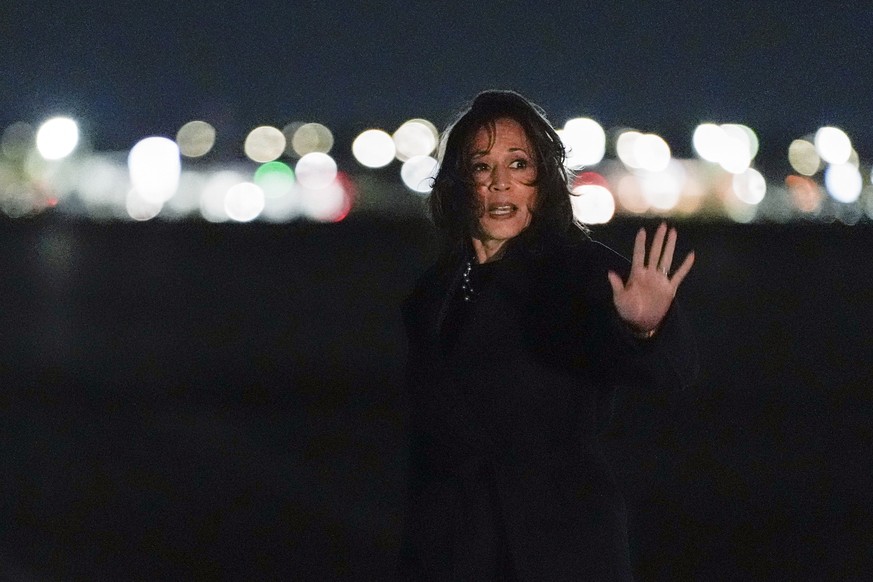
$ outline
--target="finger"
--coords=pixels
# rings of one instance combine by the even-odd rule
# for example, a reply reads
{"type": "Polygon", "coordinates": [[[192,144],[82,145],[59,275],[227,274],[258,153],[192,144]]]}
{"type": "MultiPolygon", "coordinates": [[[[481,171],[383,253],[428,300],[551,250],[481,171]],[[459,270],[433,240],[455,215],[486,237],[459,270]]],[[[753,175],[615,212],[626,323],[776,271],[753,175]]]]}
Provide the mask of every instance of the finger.
{"type": "Polygon", "coordinates": [[[665,222],[662,222],[657,229],[653,238],[651,247],[649,251],[649,259],[647,265],[650,268],[657,268],[658,266],[662,251],[664,238],[667,228],[665,222]]]}
{"type": "Polygon", "coordinates": [[[673,286],[674,292],[675,292],[690,270],[694,263],[695,259],[695,254],[692,250],[686,257],[673,276],[670,280],[673,286]]]}
{"type": "Polygon", "coordinates": [[[608,277],[613,293],[613,298],[617,297],[624,289],[624,285],[623,281],[619,275],[612,271],[608,271],[608,277]]]}
{"type": "Polygon", "coordinates": [[[668,232],[665,246],[658,265],[658,270],[666,274],[669,274],[671,268],[677,237],[677,232],[675,228],[671,228],[668,232]]]}
{"type": "Polygon", "coordinates": [[[645,267],[645,255],[646,233],[644,228],[641,228],[636,235],[632,259],[632,264],[631,266],[632,270],[637,270],[645,267]]]}

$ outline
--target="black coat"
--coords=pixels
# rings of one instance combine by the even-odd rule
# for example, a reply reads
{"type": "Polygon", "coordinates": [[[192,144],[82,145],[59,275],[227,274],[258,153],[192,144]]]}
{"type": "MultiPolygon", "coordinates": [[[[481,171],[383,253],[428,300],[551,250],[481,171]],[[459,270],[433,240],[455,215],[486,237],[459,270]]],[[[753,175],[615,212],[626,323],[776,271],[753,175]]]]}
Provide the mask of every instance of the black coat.
{"type": "Polygon", "coordinates": [[[497,264],[490,282],[473,300],[451,353],[440,348],[440,332],[451,297],[458,291],[466,256],[447,256],[424,275],[403,307],[409,341],[408,388],[412,406],[409,499],[401,557],[401,571],[408,580],[493,580],[495,563],[508,560],[518,580],[631,580],[624,503],[596,439],[609,417],[616,385],[632,385],[649,389],[682,388],[696,375],[696,350],[678,306],[674,304],[654,338],[638,340],[617,317],[607,276],[608,269],[626,276],[629,266],[625,259],[579,232],[570,242],[556,243],[536,252],[515,244],[497,264]]]}

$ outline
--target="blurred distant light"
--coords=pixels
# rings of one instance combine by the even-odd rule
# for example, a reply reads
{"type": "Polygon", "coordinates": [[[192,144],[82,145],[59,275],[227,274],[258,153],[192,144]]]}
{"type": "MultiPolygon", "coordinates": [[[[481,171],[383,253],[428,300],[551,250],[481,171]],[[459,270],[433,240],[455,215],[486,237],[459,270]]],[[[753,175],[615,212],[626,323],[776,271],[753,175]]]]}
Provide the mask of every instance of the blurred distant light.
{"type": "Polygon", "coordinates": [[[226,209],[225,202],[228,191],[233,187],[246,181],[246,177],[239,172],[228,170],[221,170],[212,175],[204,185],[200,200],[200,212],[202,217],[210,222],[226,222],[229,218],[226,209]]]}
{"type": "Polygon", "coordinates": [[[295,178],[293,170],[285,163],[277,161],[273,161],[262,165],[257,169],[254,175],[254,183],[260,187],[267,198],[276,198],[287,195],[293,189],[295,182],[295,178]]]}
{"type": "Polygon", "coordinates": [[[750,168],[741,174],[735,174],[732,179],[733,191],[739,200],[747,204],[752,205],[757,205],[764,199],[767,187],[764,177],[756,169],[750,168]]]}
{"type": "Polygon", "coordinates": [[[570,168],[576,168],[595,165],[601,162],[605,154],[606,136],[602,126],[594,120],[589,118],[575,118],[567,121],[559,134],[567,152],[567,157],[564,164],[570,168]]]}
{"type": "Polygon", "coordinates": [[[378,168],[386,166],[395,158],[396,152],[396,147],[393,138],[382,130],[373,129],[369,129],[358,135],[353,142],[352,147],[352,151],[355,158],[361,165],[371,168],[378,168]]]}
{"type": "Polygon", "coordinates": [[[29,124],[22,122],[16,122],[6,128],[0,140],[0,150],[4,156],[11,160],[19,160],[24,159],[34,146],[35,142],[34,130],[29,124]]]}
{"type": "Polygon", "coordinates": [[[850,158],[852,151],[852,145],[848,136],[841,129],[829,126],[820,128],[816,133],[814,139],[814,144],[817,152],[822,159],[829,164],[838,165],[846,163],[850,158]]]}
{"type": "Polygon", "coordinates": [[[755,159],[759,149],[759,141],[755,132],[747,126],[742,124],[724,124],[720,126],[724,131],[726,135],[734,139],[743,145],[750,159],[755,159]]]}
{"type": "Polygon", "coordinates": [[[125,203],[125,208],[129,217],[137,221],[146,221],[155,218],[160,212],[163,206],[162,202],[144,199],[136,189],[128,191],[125,203]]]}
{"type": "Polygon", "coordinates": [[[574,217],[584,224],[604,224],[611,220],[615,212],[615,201],[611,192],[604,185],[592,184],[580,184],[573,188],[573,194],[570,198],[574,217]]]}
{"type": "Polygon", "coordinates": [[[717,125],[710,123],[702,123],[695,129],[692,139],[692,143],[697,154],[704,160],[718,164],[725,170],[735,175],[744,173],[749,167],[752,161],[757,154],[759,145],[758,138],[752,129],[744,125],[738,124],[729,124],[717,125]]]}
{"type": "Polygon", "coordinates": [[[313,220],[324,222],[334,222],[343,219],[348,212],[351,205],[350,196],[346,189],[346,182],[341,179],[336,179],[326,186],[315,189],[307,187],[301,180],[298,191],[300,196],[300,209],[305,216],[313,220]]]}
{"type": "Polygon", "coordinates": [[[818,172],[821,167],[821,159],[815,148],[814,144],[804,139],[796,139],[789,145],[788,152],[788,160],[794,170],[798,173],[807,176],[811,176],[818,172]]]}
{"type": "Polygon", "coordinates": [[[247,157],[253,161],[263,163],[275,160],[281,156],[285,149],[286,141],[284,134],[275,127],[267,126],[261,126],[252,130],[248,135],[244,144],[244,151],[247,157]]]}
{"type": "Polygon", "coordinates": [[[337,165],[333,158],[326,154],[319,152],[313,152],[305,155],[296,163],[296,176],[299,184],[306,188],[313,189],[324,188],[332,184],[337,175],[337,165]]]}
{"type": "Polygon", "coordinates": [[[253,220],[258,217],[264,208],[265,202],[264,191],[257,185],[250,182],[243,182],[230,187],[225,196],[225,211],[228,217],[238,222],[248,222],[253,220]]]}
{"type": "Polygon", "coordinates": [[[628,211],[637,214],[645,213],[651,206],[642,191],[640,183],[637,177],[633,174],[624,174],[618,181],[615,191],[616,197],[623,208],[628,211]]]}
{"type": "Polygon", "coordinates": [[[800,211],[808,214],[816,212],[820,209],[823,201],[823,196],[817,184],[812,180],[805,176],[790,175],[785,178],[785,184],[788,190],[792,204],[800,211]]]}
{"type": "Polygon", "coordinates": [[[424,194],[431,191],[433,178],[435,177],[438,166],[437,160],[430,156],[426,155],[419,155],[411,158],[404,162],[400,171],[401,178],[406,187],[417,193],[424,194]]]}
{"type": "Polygon", "coordinates": [[[435,150],[438,143],[438,131],[432,123],[423,119],[412,119],[402,124],[394,133],[392,137],[395,145],[397,160],[406,161],[417,156],[428,156],[435,150]]]}
{"type": "Polygon", "coordinates": [[[181,171],[181,164],[179,148],[175,142],[163,137],[148,137],[138,142],[131,150],[128,156],[128,166],[131,184],[141,198],[147,202],[158,203],[162,204],[172,197],[178,188],[181,171]]]}
{"type": "Polygon", "coordinates": [[[633,157],[639,165],[638,168],[646,170],[650,172],[660,172],[666,169],[671,159],[671,154],[669,146],[663,138],[654,134],[643,134],[634,141],[634,153],[633,157]]]}
{"type": "Polygon", "coordinates": [[[749,204],[735,197],[729,197],[724,200],[724,209],[729,218],[738,223],[749,223],[753,221],[757,214],[757,205],[749,204]]]}
{"type": "Polygon", "coordinates": [[[628,130],[620,133],[617,137],[615,147],[617,156],[624,165],[630,168],[637,168],[641,167],[639,162],[636,158],[635,151],[635,145],[637,141],[642,135],[639,131],[628,130]]]}
{"type": "Polygon", "coordinates": [[[188,170],[181,173],[179,185],[175,195],[167,201],[162,212],[166,215],[186,216],[198,212],[202,193],[209,179],[208,173],[188,170]]]}
{"type": "Polygon", "coordinates": [[[843,203],[849,203],[854,202],[859,198],[862,188],[862,177],[857,167],[850,163],[845,163],[836,165],[832,164],[827,167],[824,176],[824,181],[827,192],[836,200],[843,203]]]}
{"type": "Polygon", "coordinates": [[[684,167],[672,159],[665,169],[657,172],[645,171],[637,173],[642,192],[649,204],[657,210],[668,211],[673,209],[677,204],[685,185],[686,175],[684,167]]]}
{"type": "Polygon", "coordinates": [[[292,124],[286,127],[283,132],[286,136],[290,133],[290,141],[291,149],[297,157],[301,157],[309,153],[329,153],[334,145],[334,138],[332,132],[325,126],[319,123],[305,123],[303,124],[292,124]]]}
{"type": "Polygon", "coordinates": [[[718,163],[721,157],[722,145],[726,136],[724,130],[716,124],[708,123],[704,123],[697,126],[693,134],[692,141],[693,146],[698,155],[703,159],[709,162],[718,163]]]}
{"type": "Polygon", "coordinates": [[[201,157],[208,153],[214,147],[216,136],[216,132],[213,126],[204,121],[197,120],[186,123],[177,131],[176,142],[182,155],[191,158],[201,157]]]}
{"type": "Polygon", "coordinates": [[[66,157],[72,153],[79,141],[79,129],[75,121],[66,117],[57,117],[48,120],[41,125],[36,135],[36,146],[41,156],[47,160],[58,160],[66,157]]]}
{"type": "Polygon", "coordinates": [[[83,161],[78,174],[79,180],[75,187],[78,196],[87,208],[92,209],[96,207],[111,207],[120,208],[125,201],[126,192],[130,189],[130,173],[125,171],[124,166],[105,156],[90,156],[83,161]]]}

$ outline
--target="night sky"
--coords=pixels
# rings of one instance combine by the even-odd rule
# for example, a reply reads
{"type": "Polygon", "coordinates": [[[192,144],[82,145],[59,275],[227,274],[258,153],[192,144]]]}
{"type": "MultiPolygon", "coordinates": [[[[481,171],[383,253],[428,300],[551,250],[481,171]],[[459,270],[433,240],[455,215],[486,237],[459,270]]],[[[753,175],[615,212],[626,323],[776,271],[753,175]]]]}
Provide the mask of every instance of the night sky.
{"type": "Polygon", "coordinates": [[[457,2],[453,1],[305,2],[258,0],[237,3],[166,0],[143,2],[83,2],[40,0],[33,2],[3,2],[0,11],[0,129],[19,119],[35,123],[54,113],[77,116],[98,149],[125,149],[146,135],[174,135],[180,125],[196,117],[214,123],[226,147],[235,147],[256,124],[311,120],[329,124],[341,140],[370,125],[392,130],[408,117],[424,116],[441,125],[480,89],[495,87],[517,89],[542,105],[557,125],[574,115],[590,115],[607,127],[630,126],[663,134],[678,155],[689,155],[690,132],[699,121],[744,122],[759,131],[763,155],[782,155],[790,141],[829,123],[847,130],[863,159],[873,156],[873,50],[873,9],[868,2],[728,2],[708,0],[681,2],[457,2]]]}

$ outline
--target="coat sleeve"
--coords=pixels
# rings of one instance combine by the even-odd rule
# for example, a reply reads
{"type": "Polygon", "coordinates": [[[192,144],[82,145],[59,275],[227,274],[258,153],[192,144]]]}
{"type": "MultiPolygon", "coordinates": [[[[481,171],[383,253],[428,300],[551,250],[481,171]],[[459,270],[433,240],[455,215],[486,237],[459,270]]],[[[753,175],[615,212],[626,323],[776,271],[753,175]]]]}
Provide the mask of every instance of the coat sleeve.
{"type": "Polygon", "coordinates": [[[697,346],[691,327],[677,299],[673,304],[653,337],[646,339],[637,338],[619,316],[612,301],[612,291],[607,278],[607,272],[611,269],[626,278],[629,270],[628,261],[610,249],[598,243],[593,243],[594,258],[589,262],[592,278],[585,294],[591,305],[594,332],[589,335],[589,349],[594,353],[598,373],[605,376],[608,383],[615,385],[660,389],[679,390],[686,388],[694,382],[699,370],[697,346]]]}

